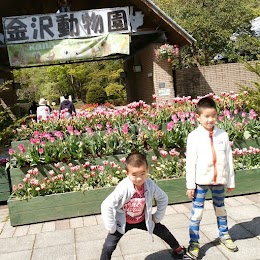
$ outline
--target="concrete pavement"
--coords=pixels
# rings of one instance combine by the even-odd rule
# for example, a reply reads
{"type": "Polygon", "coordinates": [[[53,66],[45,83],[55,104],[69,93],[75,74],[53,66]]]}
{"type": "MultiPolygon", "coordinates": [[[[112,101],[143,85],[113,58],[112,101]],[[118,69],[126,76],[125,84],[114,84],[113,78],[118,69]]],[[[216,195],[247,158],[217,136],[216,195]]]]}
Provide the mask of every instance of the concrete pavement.
{"type": "MultiPolygon", "coordinates": [[[[107,234],[100,215],[94,215],[27,225],[12,227],[8,217],[8,209],[7,205],[0,205],[0,260],[98,260],[104,240],[107,234]]],[[[213,208],[211,200],[206,201],[203,219],[201,223],[201,255],[200,259],[213,259],[222,260],[226,259],[237,260],[243,259],[254,260],[260,259],[260,193],[247,195],[226,198],[226,207],[229,221],[230,233],[239,248],[238,252],[230,252],[217,242],[218,232],[213,208]]],[[[112,260],[168,260],[172,259],[170,255],[169,247],[161,240],[156,236],[153,243],[150,236],[146,232],[137,230],[133,230],[124,235],[113,255],[112,260]]],[[[162,222],[167,226],[176,237],[181,245],[188,246],[188,228],[191,203],[168,205],[166,215],[162,222]]]]}

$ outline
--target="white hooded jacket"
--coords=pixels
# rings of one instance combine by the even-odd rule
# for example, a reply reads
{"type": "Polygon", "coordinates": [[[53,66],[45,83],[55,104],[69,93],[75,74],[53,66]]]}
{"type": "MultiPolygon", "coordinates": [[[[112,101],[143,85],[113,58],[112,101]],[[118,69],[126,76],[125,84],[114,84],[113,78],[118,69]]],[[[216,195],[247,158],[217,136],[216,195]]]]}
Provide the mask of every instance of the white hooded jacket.
{"type": "MultiPolygon", "coordinates": [[[[131,199],[135,192],[134,186],[131,180],[127,176],[117,185],[115,189],[103,202],[101,206],[101,210],[102,218],[104,222],[106,228],[109,232],[113,234],[117,231],[122,234],[126,233],[125,232],[126,222],[126,217],[125,212],[123,209],[124,204],[128,202],[131,199]]],[[[168,204],[168,197],[165,192],[158,187],[151,179],[146,179],[144,186],[144,191],[146,203],[145,212],[145,219],[146,225],[148,232],[152,235],[154,228],[155,224],[161,221],[164,216],[166,208],[168,204]],[[152,218],[152,209],[153,199],[155,199],[157,203],[157,209],[152,218]]]]}

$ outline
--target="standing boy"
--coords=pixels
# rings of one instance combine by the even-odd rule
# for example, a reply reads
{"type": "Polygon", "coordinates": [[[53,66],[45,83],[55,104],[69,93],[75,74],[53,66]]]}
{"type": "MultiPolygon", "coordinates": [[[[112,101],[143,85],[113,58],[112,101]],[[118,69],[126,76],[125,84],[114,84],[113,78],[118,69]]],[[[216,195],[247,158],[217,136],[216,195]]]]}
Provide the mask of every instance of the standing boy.
{"type": "Polygon", "coordinates": [[[111,259],[112,254],[122,236],[128,231],[134,228],[146,230],[151,234],[155,234],[164,240],[173,250],[172,256],[176,259],[182,259],[185,252],[184,248],[180,246],[178,242],[166,227],[160,223],[160,222],[164,216],[166,208],[168,204],[168,198],[165,192],[160,189],[151,179],[147,178],[148,170],[148,165],[145,156],[137,152],[136,152],[129,155],[126,159],[126,173],[127,177],[120,182],[115,189],[103,202],[101,206],[101,213],[106,228],[109,232],[102,249],[101,260],[107,260],[111,259]],[[152,207],[153,199],[157,200],[157,211],[152,215],[152,207]]]}
{"type": "Polygon", "coordinates": [[[215,126],[217,119],[217,111],[215,102],[209,97],[201,98],[197,105],[197,110],[198,120],[200,124],[197,128],[188,135],[187,143],[186,164],[186,179],[187,195],[192,201],[192,207],[189,230],[190,238],[188,250],[187,254],[194,259],[198,258],[200,248],[199,243],[199,228],[204,206],[205,197],[208,190],[211,189],[213,203],[219,231],[219,240],[225,247],[234,252],[238,250],[237,246],[233,242],[228,232],[227,217],[224,202],[224,190],[227,185],[227,191],[231,192],[235,186],[233,164],[232,153],[229,141],[228,134],[215,126]]]}

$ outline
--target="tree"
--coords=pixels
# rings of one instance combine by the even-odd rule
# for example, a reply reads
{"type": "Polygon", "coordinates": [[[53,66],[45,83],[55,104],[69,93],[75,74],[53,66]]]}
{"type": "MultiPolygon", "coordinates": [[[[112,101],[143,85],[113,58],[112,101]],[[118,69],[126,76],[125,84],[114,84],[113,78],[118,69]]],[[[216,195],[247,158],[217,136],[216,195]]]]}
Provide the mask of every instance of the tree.
{"type": "Polygon", "coordinates": [[[92,85],[89,89],[86,96],[86,102],[90,104],[94,104],[96,103],[100,104],[104,104],[107,99],[107,96],[105,91],[103,87],[99,85],[92,85]]]}
{"type": "MultiPolygon", "coordinates": [[[[192,66],[209,65],[213,59],[215,55],[219,54],[230,55],[236,53],[236,45],[230,39],[233,33],[241,31],[253,37],[252,33],[250,31],[251,26],[250,22],[255,16],[255,6],[257,2],[256,0],[222,0],[218,1],[206,0],[185,0],[181,1],[173,0],[156,0],[154,2],[173,18],[173,19],[190,33],[197,41],[192,47],[186,47],[182,49],[182,60],[183,66],[192,66]]],[[[251,45],[246,45],[247,49],[246,52],[250,52],[251,45]]]]}
{"type": "Polygon", "coordinates": [[[65,93],[71,94],[75,99],[85,101],[86,94],[90,86],[94,85],[96,86],[100,86],[104,89],[111,83],[120,84],[123,88],[123,83],[120,77],[120,74],[123,70],[122,60],[113,60],[111,61],[96,61],[80,63],[33,68],[29,68],[16,70],[14,72],[15,81],[21,83],[21,88],[18,92],[19,99],[25,99],[29,101],[38,100],[43,97],[52,102],[59,102],[59,97],[65,93]]]}
{"type": "Polygon", "coordinates": [[[38,70],[34,68],[30,69],[25,69],[13,70],[13,76],[14,74],[15,81],[20,83],[20,89],[17,91],[18,99],[23,100],[27,100],[30,102],[34,100],[38,100],[38,89],[39,85],[37,81],[39,74],[38,75],[38,70]]]}

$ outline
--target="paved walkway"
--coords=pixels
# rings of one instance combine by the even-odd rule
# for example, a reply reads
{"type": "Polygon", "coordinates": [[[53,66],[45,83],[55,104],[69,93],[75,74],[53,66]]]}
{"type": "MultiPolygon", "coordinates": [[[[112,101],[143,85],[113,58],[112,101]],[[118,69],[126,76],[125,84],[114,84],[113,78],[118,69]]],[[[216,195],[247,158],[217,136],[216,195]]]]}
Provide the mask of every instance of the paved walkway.
{"type": "MultiPolygon", "coordinates": [[[[8,218],[8,207],[5,205],[0,205],[0,260],[98,260],[105,237],[107,233],[104,228],[100,215],[95,215],[42,223],[12,227],[8,218]]],[[[230,233],[236,242],[239,248],[239,252],[233,253],[228,251],[222,245],[218,245],[217,240],[218,233],[216,225],[216,221],[211,201],[206,201],[204,214],[201,226],[201,258],[206,259],[221,260],[228,259],[237,260],[241,259],[254,260],[260,259],[260,193],[256,194],[226,198],[226,206],[228,214],[230,233]]],[[[156,237],[154,242],[151,241],[151,237],[146,232],[137,230],[132,230],[122,238],[113,256],[112,260],[171,260],[170,253],[168,246],[163,241],[156,237]]],[[[185,203],[182,204],[169,205],[163,222],[173,233],[182,245],[187,246],[188,240],[188,228],[191,203],[185,203]]]]}

